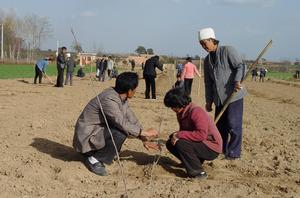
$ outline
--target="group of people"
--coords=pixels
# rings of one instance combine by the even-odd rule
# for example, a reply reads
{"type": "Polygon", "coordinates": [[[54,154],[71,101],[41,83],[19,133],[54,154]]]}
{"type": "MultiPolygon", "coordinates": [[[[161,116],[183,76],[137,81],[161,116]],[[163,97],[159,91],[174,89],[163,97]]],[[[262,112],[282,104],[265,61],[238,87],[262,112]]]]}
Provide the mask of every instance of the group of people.
{"type": "MultiPolygon", "coordinates": [[[[67,49],[66,47],[62,47],[59,52],[56,59],[57,65],[57,80],[55,86],[58,87],[62,87],[70,83],[71,87],[73,83],[73,75],[76,65],[76,60],[72,57],[70,53],[67,53],[67,49]],[[66,69],[66,78],[64,82],[64,72],[66,69]]],[[[50,61],[54,60],[53,59],[51,55],[50,58],[46,58],[38,60],[36,63],[35,67],[35,71],[34,84],[38,83],[37,82],[37,78],[39,78],[39,85],[40,83],[41,85],[43,76],[46,76],[49,80],[49,78],[46,73],[46,69],[50,61]]],[[[81,67],[81,72],[80,76],[83,77],[84,75],[81,67]]]]}
{"type": "Polygon", "coordinates": [[[104,55],[102,59],[97,59],[96,62],[96,76],[99,80],[100,81],[104,82],[105,80],[106,72],[107,70],[107,75],[109,79],[114,78],[118,75],[116,68],[115,66],[114,68],[114,62],[111,56],[107,57],[105,56],[104,55]]]}
{"type": "Polygon", "coordinates": [[[258,76],[259,76],[259,82],[264,82],[265,77],[266,77],[267,71],[268,70],[262,67],[260,69],[256,68],[254,68],[251,72],[252,77],[252,81],[256,81],[258,76]]]}
{"type": "MultiPolygon", "coordinates": [[[[191,79],[191,72],[201,76],[188,58],[180,76],[185,85],[170,89],[164,96],[164,105],[176,112],[179,128],[176,132],[171,132],[166,144],[168,151],[181,161],[186,170],[189,177],[200,179],[206,178],[207,174],[202,165],[207,160],[213,160],[223,153],[226,160],[233,160],[241,158],[243,107],[243,99],[246,94],[246,89],[242,86],[241,82],[245,75],[247,69],[241,58],[232,46],[220,46],[212,28],[205,28],[199,31],[199,43],[208,53],[204,62],[205,99],[206,99],[205,109],[192,103],[190,95],[191,79]],[[213,102],[215,107],[215,115],[217,116],[233,92],[237,92],[217,124],[207,113],[213,110],[213,102]]],[[[152,128],[145,130],[129,106],[129,100],[134,96],[139,83],[138,76],[135,72],[123,72],[117,78],[114,87],[107,88],[89,102],[83,110],[76,123],[73,141],[73,147],[85,157],[85,164],[90,171],[99,175],[108,175],[104,164],[111,164],[115,156],[119,152],[126,138],[133,137],[140,139],[146,149],[161,149],[159,144],[154,143],[152,139],[158,137],[159,131],[152,128]]],[[[152,91],[152,98],[156,98],[155,91],[155,68],[163,70],[158,56],[154,56],[145,62],[143,75],[146,85],[145,99],[150,99],[150,88],[152,91]]]]}

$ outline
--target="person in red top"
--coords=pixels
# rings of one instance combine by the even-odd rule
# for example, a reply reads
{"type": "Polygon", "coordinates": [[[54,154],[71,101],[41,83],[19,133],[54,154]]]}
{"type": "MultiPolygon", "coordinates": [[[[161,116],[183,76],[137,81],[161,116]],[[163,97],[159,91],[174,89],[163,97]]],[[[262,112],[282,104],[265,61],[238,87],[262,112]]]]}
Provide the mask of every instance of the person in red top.
{"type": "Polygon", "coordinates": [[[205,160],[213,160],[217,158],[220,153],[222,153],[222,138],[215,124],[206,111],[191,102],[190,96],[186,94],[182,88],[174,88],[167,92],[164,99],[165,106],[170,108],[177,114],[177,118],[179,125],[179,130],[170,135],[169,139],[166,143],[166,146],[169,151],[181,161],[186,169],[188,176],[199,179],[206,178],[207,174],[203,169],[202,165],[205,160]]]}
{"type": "Polygon", "coordinates": [[[192,59],[191,57],[187,57],[186,60],[186,64],[184,66],[183,70],[181,74],[181,80],[184,81],[184,85],[185,91],[189,96],[191,93],[192,85],[195,73],[196,74],[200,77],[202,77],[201,76],[198,70],[194,64],[192,63],[192,59]]]}

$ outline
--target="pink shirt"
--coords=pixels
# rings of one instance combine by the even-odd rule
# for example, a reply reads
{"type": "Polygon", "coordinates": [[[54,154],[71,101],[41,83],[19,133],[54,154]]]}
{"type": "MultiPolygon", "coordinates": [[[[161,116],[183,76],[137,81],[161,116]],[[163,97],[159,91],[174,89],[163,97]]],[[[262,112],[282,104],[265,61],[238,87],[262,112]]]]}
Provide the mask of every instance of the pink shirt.
{"type": "Polygon", "coordinates": [[[195,74],[195,73],[200,76],[200,75],[196,67],[193,63],[189,62],[185,64],[184,67],[184,68],[181,75],[181,80],[188,79],[193,79],[195,74]]]}

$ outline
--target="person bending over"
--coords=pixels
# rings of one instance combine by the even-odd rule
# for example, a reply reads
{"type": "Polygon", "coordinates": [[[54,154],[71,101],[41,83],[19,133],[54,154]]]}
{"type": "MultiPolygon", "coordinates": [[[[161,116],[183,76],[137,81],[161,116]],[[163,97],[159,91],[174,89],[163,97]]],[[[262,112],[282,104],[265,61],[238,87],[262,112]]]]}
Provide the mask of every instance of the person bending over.
{"type": "Polygon", "coordinates": [[[222,139],[218,130],[213,121],[209,116],[207,112],[200,107],[192,103],[189,95],[185,92],[183,88],[174,88],[167,92],[164,99],[165,106],[171,108],[176,113],[179,126],[179,130],[171,134],[168,141],[166,142],[166,146],[169,151],[181,161],[185,168],[189,177],[200,179],[206,178],[207,174],[204,170],[202,166],[205,160],[213,160],[217,158],[220,153],[222,153],[222,139]]]}

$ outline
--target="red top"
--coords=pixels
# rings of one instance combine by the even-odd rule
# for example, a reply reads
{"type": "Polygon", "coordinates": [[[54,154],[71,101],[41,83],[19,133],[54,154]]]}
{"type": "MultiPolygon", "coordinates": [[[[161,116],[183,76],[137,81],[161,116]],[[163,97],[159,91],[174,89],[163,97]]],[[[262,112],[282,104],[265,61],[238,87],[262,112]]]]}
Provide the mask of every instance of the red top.
{"type": "Polygon", "coordinates": [[[177,118],[180,126],[180,130],[177,133],[176,137],[178,138],[196,142],[202,142],[209,148],[214,151],[218,153],[222,153],[222,139],[220,134],[215,124],[206,111],[205,111],[200,107],[192,103],[191,103],[187,106],[186,106],[182,112],[177,114],[177,118]]]}
{"type": "Polygon", "coordinates": [[[196,73],[199,77],[200,75],[200,74],[197,69],[195,65],[193,63],[189,62],[185,64],[181,75],[181,80],[188,79],[193,79],[195,74],[196,73]]]}

